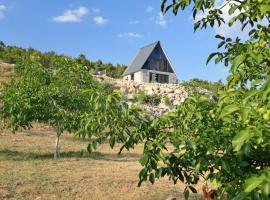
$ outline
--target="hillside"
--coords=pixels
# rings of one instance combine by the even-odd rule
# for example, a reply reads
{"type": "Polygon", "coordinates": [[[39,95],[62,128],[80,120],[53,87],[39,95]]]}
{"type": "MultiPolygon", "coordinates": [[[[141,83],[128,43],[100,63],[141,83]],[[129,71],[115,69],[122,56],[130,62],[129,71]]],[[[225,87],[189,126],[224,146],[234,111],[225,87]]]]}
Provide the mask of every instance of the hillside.
{"type": "Polygon", "coordinates": [[[194,96],[203,95],[207,95],[211,98],[216,96],[218,91],[223,88],[223,84],[220,81],[212,83],[204,80],[197,79],[193,79],[189,81],[185,81],[180,84],[169,84],[147,83],[137,83],[133,81],[126,81],[122,79],[122,75],[127,66],[119,64],[115,66],[109,63],[108,64],[104,63],[100,60],[96,61],[90,61],[82,54],[76,58],[63,55],[59,55],[52,51],[50,52],[43,52],[30,48],[27,49],[14,46],[5,45],[3,42],[0,42],[0,82],[6,82],[23,72],[25,65],[34,59],[38,63],[45,68],[55,68],[55,62],[57,62],[58,58],[65,58],[74,60],[76,63],[81,64],[92,69],[92,72],[95,77],[104,84],[108,84],[109,88],[121,90],[130,106],[138,106],[147,112],[150,118],[154,118],[170,111],[174,111],[176,107],[184,101],[189,95],[194,96]],[[94,75],[96,74],[103,74],[101,75],[94,75]]]}
{"type": "MultiPolygon", "coordinates": [[[[181,104],[189,95],[193,96],[204,95],[208,95],[211,99],[217,95],[217,91],[223,88],[223,84],[219,82],[212,83],[207,81],[197,79],[193,79],[189,81],[186,81],[180,84],[170,84],[148,83],[139,83],[132,81],[123,80],[120,75],[121,74],[124,66],[113,67],[109,65],[109,69],[113,69],[111,71],[118,71],[114,74],[117,78],[104,75],[94,75],[98,71],[104,71],[104,69],[108,69],[108,65],[97,65],[101,68],[94,68],[95,64],[87,60],[82,61],[82,55],[80,59],[72,58],[77,62],[82,63],[93,68],[92,73],[97,80],[106,85],[112,90],[116,89],[121,91],[129,105],[130,106],[137,106],[144,110],[149,118],[153,119],[166,113],[175,110],[177,106],[181,104]]],[[[1,62],[0,60],[0,82],[7,82],[19,75],[23,69],[27,61],[35,50],[31,53],[27,50],[14,47],[6,47],[5,50],[0,53],[2,60],[8,61],[12,61],[16,64],[1,62]],[[11,59],[16,55],[20,55],[19,53],[15,54],[9,52],[11,49],[25,53],[26,59],[24,62],[21,58],[11,59]],[[3,56],[6,55],[6,58],[3,56]]],[[[54,59],[57,59],[58,55],[53,55],[49,53],[43,53],[36,51],[42,56],[38,58],[40,64],[44,67],[54,68],[54,59]]],[[[100,60],[96,63],[102,63],[100,60]]]]}
{"type": "Polygon", "coordinates": [[[60,57],[64,58],[73,59],[79,63],[89,67],[93,68],[93,72],[95,72],[102,71],[106,73],[106,75],[114,78],[122,78],[122,75],[127,66],[126,66],[122,64],[118,64],[114,65],[110,63],[104,63],[100,60],[94,61],[89,60],[84,56],[86,55],[81,54],[77,57],[72,57],[64,55],[60,55],[53,51],[47,52],[42,52],[32,48],[23,48],[15,46],[7,45],[0,41],[0,63],[2,62],[12,64],[16,64],[16,66],[15,70],[19,71],[20,69],[21,64],[26,62],[34,58],[38,60],[40,64],[46,68],[53,68],[54,66],[54,62],[60,57]]]}

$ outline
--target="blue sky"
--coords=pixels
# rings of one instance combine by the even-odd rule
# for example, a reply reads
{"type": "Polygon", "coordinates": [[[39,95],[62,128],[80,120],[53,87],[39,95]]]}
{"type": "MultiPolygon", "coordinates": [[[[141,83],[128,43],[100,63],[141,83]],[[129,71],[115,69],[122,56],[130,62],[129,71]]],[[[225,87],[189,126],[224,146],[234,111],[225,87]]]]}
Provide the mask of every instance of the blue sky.
{"type": "Polygon", "coordinates": [[[114,1],[104,0],[48,0],[44,1],[40,0],[0,0],[0,40],[4,41],[6,44],[24,47],[31,47],[43,51],[55,51],[59,53],[71,56],[77,56],[82,53],[90,60],[95,60],[100,59],[105,62],[117,63],[129,65],[132,60],[140,48],[155,41],[160,40],[175,69],[180,80],[187,80],[193,78],[200,78],[212,81],[216,81],[220,79],[224,80],[227,75],[226,69],[221,65],[217,66],[213,62],[206,66],[205,61],[208,55],[216,50],[217,40],[213,37],[218,30],[208,30],[193,32],[193,22],[190,11],[181,12],[176,17],[169,13],[164,17],[160,15],[160,0],[118,0],[114,1]]]}

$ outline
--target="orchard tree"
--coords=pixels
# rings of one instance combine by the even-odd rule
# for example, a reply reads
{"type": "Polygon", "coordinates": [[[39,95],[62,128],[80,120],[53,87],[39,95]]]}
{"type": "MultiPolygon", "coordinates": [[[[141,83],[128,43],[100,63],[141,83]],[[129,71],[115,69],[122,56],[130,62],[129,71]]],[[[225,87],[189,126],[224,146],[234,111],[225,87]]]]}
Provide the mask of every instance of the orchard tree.
{"type": "Polygon", "coordinates": [[[31,128],[31,123],[36,122],[42,122],[48,124],[54,128],[56,133],[55,158],[60,158],[60,144],[59,140],[63,131],[76,132],[79,134],[78,130],[86,130],[90,129],[91,134],[99,133],[96,138],[102,137],[101,131],[112,131],[111,127],[117,119],[114,117],[120,116],[124,113],[126,117],[129,111],[126,105],[121,102],[121,95],[115,92],[110,93],[99,83],[92,78],[91,71],[89,67],[78,64],[74,59],[60,58],[54,64],[54,68],[45,68],[38,62],[34,60],[30,60],[24,63],[24,69],[21,75],[11,82],[5,85],[2,97],[1,114],[8,127],[15,132],[20,128],[31,128]],[[91,120],[84,123],[86,117],[91,120]]]}
{"type": "Polygon", "coordinates": [[[55,158],[60,158],[60,146],[59,139],[64,130],[71,131],[76,127],[75,119],[82,110],[86,108],[87,97],[82,90],[88,88],[95,87],[94,83],[88,69],[85,69],[71,60],[67,59],[60,59],[55,63],[58,65],[57,69],[46,69],[34,60],[30,60],[24,63],[24,69],[21,75],[15,80],[5,86],[2,98],[2,116],[6,121],[8,126],[15,132],[21,127],[26,129],[31,127],[31,123],[36,122],[41,122],[49,124],[55,129],[56,135],[55,158]]]}
{"type": "Polygon", "coordinates": [[[140,173],[140,184],[147,179],[154,183],[155,179],[167,175],[175,183],[180,181],[186,184],[185,195],[186,200],[190,191],[197,192],[193,186],[201,179],[215,183],[219,189],[217,198],[223,199],[225,195],[229,199],[270,199],[270,104],[269,100],[270,88],[270,0],[230,0],[222,2],[213,0],[163,0],[161,8],[164,14],[170,10],[176,15],[179,11],[191,7],[194,19],[194,30],[204,28],[225,25],[232,26],[237,23],[242,25],[242,30],[248,31],[247,39],[243,40],[239,38],[227,38],[221,35],[215,35],[219,42],[218,46],[219,50],[208,57],[207,64],[211,59],[215,59],[215,63],[222,63],[229,68],[229,75],[224,89],[219,92],[218,100],[211,100],[205,97],[191,97],[178,107],[177,111],[161,117],[153,121],[147,130],[142,133],[145,140],[144,154],[140,161],[144,167],[140,173]],[[232,17],[229,21],[225,21],[224,15],[232,17]],[[200,19],[195,18],[199,15],[204,17],[200,19]]]}

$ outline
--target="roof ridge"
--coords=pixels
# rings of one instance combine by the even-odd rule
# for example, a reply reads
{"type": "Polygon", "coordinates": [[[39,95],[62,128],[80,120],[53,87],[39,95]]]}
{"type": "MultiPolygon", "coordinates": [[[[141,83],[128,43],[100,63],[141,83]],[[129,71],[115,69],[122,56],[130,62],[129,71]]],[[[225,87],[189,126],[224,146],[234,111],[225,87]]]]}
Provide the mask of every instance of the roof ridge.
{"type": "Polygon", "coordinates": [[[155,44],[156,44],[160,43],[159,39],[158,41],[156,41],[152,43],[140,48],[141,49],[151,46],[155,44]]]}

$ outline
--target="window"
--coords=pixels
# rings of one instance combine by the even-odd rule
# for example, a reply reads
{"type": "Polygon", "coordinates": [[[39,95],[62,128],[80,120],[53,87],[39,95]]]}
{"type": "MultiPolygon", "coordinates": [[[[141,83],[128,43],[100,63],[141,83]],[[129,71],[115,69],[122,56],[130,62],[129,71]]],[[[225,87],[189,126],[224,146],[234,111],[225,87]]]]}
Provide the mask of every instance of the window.
{"type": "Polygon", "coordinates": [[[134,74],[131,74],[131,80],[134,80],[134,74]]]}
{"type": "Polygon", "coordinates": [[[170,64],[160,46],[157,46],[153,51],[143,66],[143,69],[155,70],[156,71],[165,72],[174,73],[172,68],[170,64]]]}
{"type": "Polygon", "coordinates": [[[165,83],[169,83],[169,75],[160,74],[156,73],[151,73],[150,71],[149,76],[149,80],[150,84],[152,82],[165,83]]]}
{"type": "Polygon", "coordinates": [[[169,76],[167,75],[159,74],[159,81],[157,82],[162,83],[169,83],[169,76]]]}

